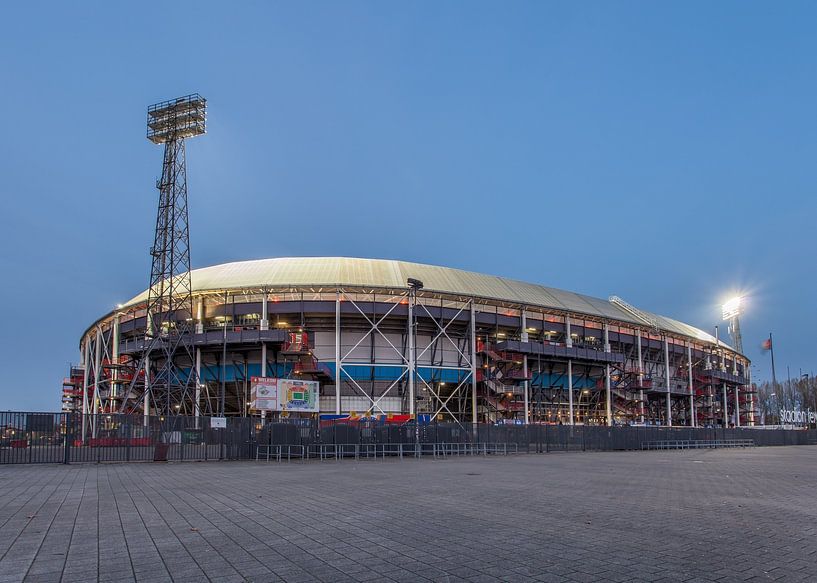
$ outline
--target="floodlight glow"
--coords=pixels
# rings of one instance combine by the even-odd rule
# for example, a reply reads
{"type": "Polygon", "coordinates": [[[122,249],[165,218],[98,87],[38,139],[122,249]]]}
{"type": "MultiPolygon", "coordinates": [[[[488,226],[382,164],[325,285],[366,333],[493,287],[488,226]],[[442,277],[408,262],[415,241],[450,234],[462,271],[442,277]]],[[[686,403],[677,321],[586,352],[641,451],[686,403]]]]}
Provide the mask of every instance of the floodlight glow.
{"type": "Polygon", "coordinates": [[[161,144],[173,140],[194,137],[206,133],[206,100],[198,94],[193,94],[155,104],[149,107],[147,124],[148,128],[147,138],[155,144],[161,144]]]}
{"type": "Polygon", "coordinates": [[[723,320],[730,320],[740,315],[741,311],[743,297],[737,296],[732,298],[723,304],[722,309],[722,316],[723,320]]]}

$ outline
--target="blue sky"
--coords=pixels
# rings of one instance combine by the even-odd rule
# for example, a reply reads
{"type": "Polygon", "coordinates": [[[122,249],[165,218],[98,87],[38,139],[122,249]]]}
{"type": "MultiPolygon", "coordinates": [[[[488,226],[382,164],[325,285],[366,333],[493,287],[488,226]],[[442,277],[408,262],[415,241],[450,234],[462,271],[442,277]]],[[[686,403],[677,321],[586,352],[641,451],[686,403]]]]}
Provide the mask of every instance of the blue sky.
{"type": "Polygon", "coordinates": [[[634,2],[191,3],[16,3],[5,7],[0,32],[0,168],[3,216],[0,300],[6,311],[0,350],[0,409],[55,410],[67,364],[78,359],[78,337],[95,318],[146,287],[162,151],[144,138],[145,109],[150,103],[197,91],[209,99],[209,134],[188,144],[193,265],[288,255],[340,255],[405,259],[492,273],[605,297],[614,293],[639,306],[710,330],[719,320],[719,304],[732,289],[750,294],[743,326],[745,349],[763,378],[771,373],[758,344],[773,330],[779,373],[817,370],[812,332],[817,326],[815,256],[817,128],[817,5],[809,2],[634,2]]]}

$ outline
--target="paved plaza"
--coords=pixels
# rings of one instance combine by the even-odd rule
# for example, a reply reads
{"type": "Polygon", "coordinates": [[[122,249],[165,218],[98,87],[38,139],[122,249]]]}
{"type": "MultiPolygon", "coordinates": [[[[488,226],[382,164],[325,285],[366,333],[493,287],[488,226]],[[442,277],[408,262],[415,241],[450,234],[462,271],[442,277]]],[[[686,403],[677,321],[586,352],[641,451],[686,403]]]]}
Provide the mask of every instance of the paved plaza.
{"type": "Polygon", "coordinates": [[[0,581],[328,581],[817,581],[817,446],[725,450],[557,454],[441,460],[283,463],[227,462],[152,464],[0,466],[0,581]]]}

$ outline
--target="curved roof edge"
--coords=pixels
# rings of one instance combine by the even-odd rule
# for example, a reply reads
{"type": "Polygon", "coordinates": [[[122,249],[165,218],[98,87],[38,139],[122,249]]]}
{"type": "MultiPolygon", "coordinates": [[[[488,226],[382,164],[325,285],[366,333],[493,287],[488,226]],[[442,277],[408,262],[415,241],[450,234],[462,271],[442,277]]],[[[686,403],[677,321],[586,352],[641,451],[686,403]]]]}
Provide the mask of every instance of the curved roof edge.
{"type": "MultiPolygon", "coordinates": [[[[625,322],[643,328],[648,326],[642,321],[610,301],[564,290],[497,276],[451,268],[396,260],[337,257],[283,257],[225,263],[191,270],[192,292],[241,288],[252,288],[297,286],[334,287],[343,286],[393,288],[405,288],[407,277],[422,280],[426,291],[460,295],[586,315],[590,317],[625,322]]],[[[662,330],[714,344],[717,340],[705,331],[677,320],[643,310],[662,330]]],[[[127,302],[121,307],[128,307],[146,300],[146,290],[127,302]]],[[[720,345],[734,352],[732,347],[721,341],[720,345]]]]}

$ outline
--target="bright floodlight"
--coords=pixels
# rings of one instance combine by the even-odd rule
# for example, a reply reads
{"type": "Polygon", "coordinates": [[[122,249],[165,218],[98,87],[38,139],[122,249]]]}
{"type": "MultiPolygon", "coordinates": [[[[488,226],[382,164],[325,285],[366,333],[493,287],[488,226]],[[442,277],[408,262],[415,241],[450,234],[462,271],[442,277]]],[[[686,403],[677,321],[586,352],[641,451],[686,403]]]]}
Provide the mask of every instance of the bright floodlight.
{"type": "Polygon", "coordinates": [[[172,140],[192,137],[206,133],[206,99],[197,93],[155,104],[148,108],[147,128],[147,138],[155,144],[161,144],[172,140]]]}
{"type": "Polygon", "coordinates": [[[723,320],[730,320],[740,315],[741,314],[742,302],[743,299],[740,295],[729,300],[723,304],[722,309],[722,314],[723,320]]]}

